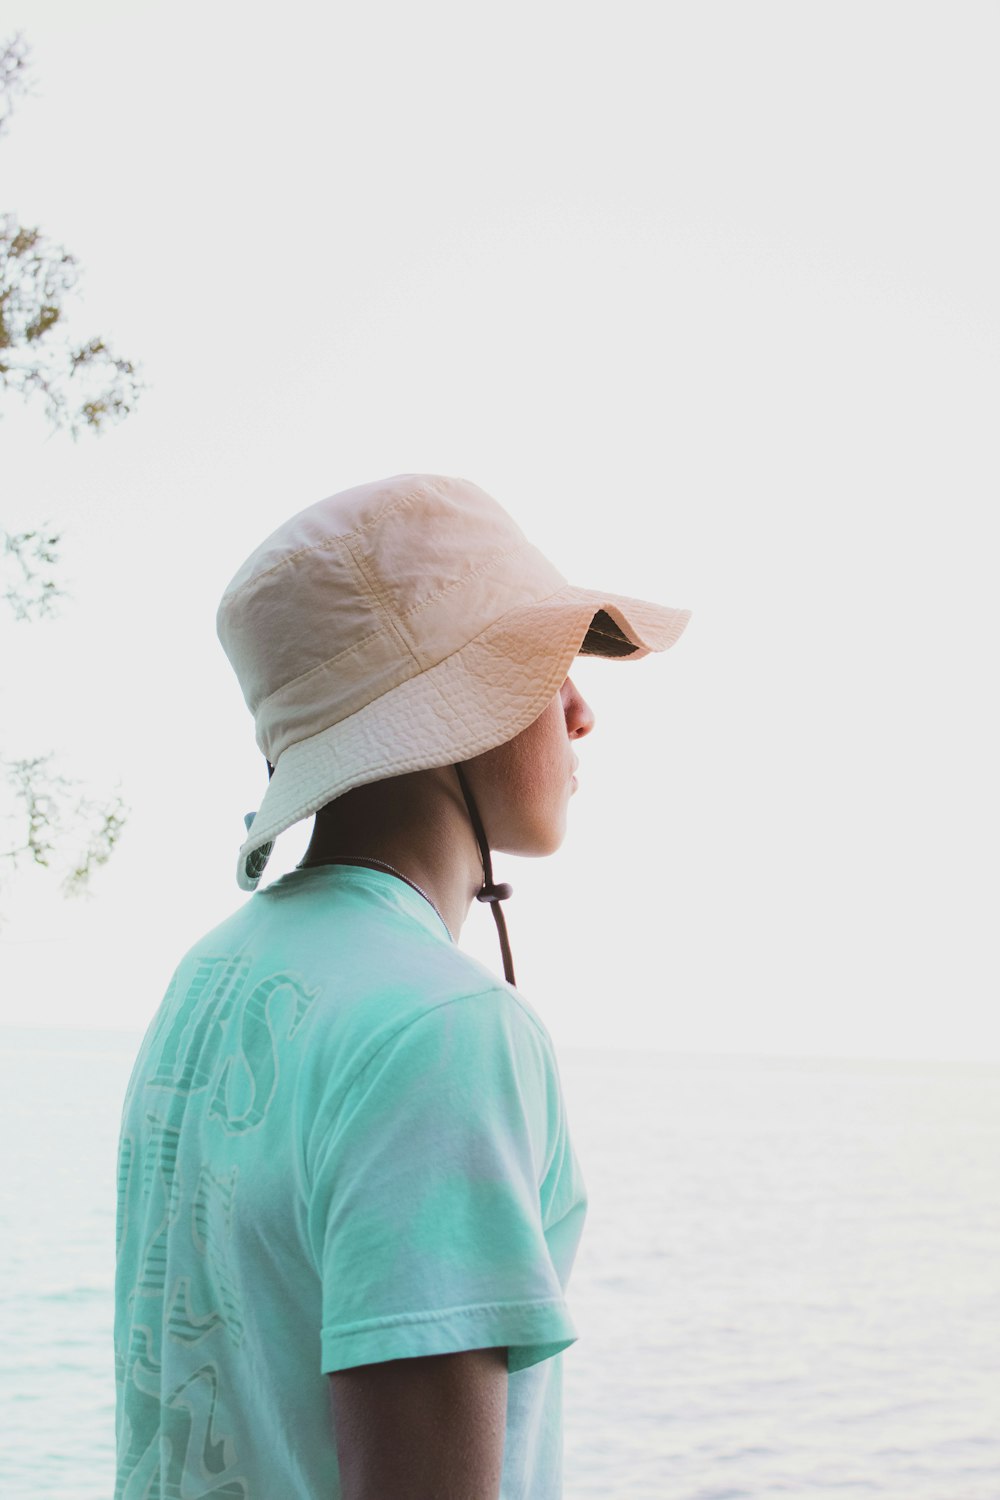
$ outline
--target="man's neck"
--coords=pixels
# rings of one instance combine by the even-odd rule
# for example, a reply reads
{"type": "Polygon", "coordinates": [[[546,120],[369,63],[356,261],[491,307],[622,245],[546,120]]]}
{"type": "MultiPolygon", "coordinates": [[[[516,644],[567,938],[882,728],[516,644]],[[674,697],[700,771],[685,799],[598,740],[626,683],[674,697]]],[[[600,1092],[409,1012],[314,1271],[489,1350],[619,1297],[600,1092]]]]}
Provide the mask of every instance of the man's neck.
{"type": "Polygon", "coordinates": [[[332,802],[317,817],[312,837],[301,864],[310,865],[335,861],[338,857],[372,859],[391,866],[428,895],[456,941],[472,902],[484,879],[481,857],[453,768],[447,767],[412,774],[361,787],[332,802]]]}

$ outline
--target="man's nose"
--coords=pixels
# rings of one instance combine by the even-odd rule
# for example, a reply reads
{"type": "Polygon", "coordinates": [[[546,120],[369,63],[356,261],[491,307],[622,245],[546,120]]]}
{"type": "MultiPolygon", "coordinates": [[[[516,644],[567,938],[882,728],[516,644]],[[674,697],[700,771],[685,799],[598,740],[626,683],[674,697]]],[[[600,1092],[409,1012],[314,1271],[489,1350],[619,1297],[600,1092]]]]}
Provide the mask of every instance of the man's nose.
{"type": "Polygon", "coordinates": [[[570,695],[565,707],[567,730],[569,737],[573,739],[582,738],[593,730],[595,723],[595,716],[590,706],[571,681],[567,680],[570,695]]]}

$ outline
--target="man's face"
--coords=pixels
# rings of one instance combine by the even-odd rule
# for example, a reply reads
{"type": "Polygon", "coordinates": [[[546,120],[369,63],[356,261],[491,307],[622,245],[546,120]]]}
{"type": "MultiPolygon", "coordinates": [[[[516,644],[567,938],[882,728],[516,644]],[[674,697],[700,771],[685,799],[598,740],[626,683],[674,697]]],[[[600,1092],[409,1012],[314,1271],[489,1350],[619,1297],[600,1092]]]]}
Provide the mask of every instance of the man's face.
{"type": "Polygon", "coordinates": [[[574,772],[578,763],[573,742],[589,733],[594,725],[594,714],[569,677],[538,718],[513,739],[464,763],[491,849],[516,855],[537,856],[552,854],[564,840],[569,799],[576,787],[574,772]]]}

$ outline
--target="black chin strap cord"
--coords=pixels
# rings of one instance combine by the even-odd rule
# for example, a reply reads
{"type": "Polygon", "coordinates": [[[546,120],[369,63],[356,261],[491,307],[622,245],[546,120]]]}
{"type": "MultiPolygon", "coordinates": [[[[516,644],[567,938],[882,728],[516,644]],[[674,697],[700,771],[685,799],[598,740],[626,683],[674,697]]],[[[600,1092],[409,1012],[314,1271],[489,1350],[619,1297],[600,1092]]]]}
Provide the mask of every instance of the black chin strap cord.
{"type": "Polygon", "coordinates": [[[511,952],[504,915],[500,903],[513,894],[511,886],[505,883],[495,884],[493,878],[490,849],[478,810],[465,776],[460,765],[456,764],[455,768],[475,835],[478,843],[483,863],[484,883],[477,895],[477,900],[489,903],[496,923],[506,979],[512,986],[516,985],[511,952]]]}
{"type": "MultiPolygon", "coordinates": [[[[496,884],[493,879],[490,849],[476,804],[461,766],[456,763],[455,768],[482,858],[485,883],[477,894],[477,901],[490,903],[498,933],[505,977],[512,986],[516,986],[512,957],[505,919],[500,903],[513,895],[512,887],[505,883],[496,884]]],[[[259,869],[255,868],[252,873],[259,874],[267,860],[273,846],[273,842],[264,845],[250,860],[259,860],[259,869]]],[[[269,781],[275,768],[267,761],[269,781]]]]}

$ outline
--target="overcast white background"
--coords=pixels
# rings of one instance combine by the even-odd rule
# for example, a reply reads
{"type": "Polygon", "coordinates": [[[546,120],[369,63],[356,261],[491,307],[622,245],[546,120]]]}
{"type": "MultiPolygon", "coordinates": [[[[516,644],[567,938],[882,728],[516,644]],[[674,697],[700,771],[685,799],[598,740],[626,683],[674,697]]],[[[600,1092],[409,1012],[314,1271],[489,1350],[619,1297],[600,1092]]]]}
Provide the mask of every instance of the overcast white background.
{"type": "MultiPolygon", "coordinates": [[[[343,487],[410,469],[465,475],[496,496],[571,581],[693,609],[678,646],[640,663],[581,663],[577,679],[596,711],[564,850],[546,862],[499,858],[520,985],[560,1043],[735,1053],[1000,1060],[996,949],[997,872],[996,549],[998,346],[997,63],[1000,22],[995,4],[515,4],[195,5],[25,0],[0,7],[0,35],[24,31],[36,82],[0,144],[0,206],[66,244],[86,271],[77,325],[141,362],[149,387],[136,414],[100,440],[48,436],[41,414],[8,399],[0,429],[0,511],[9,530],[54,520],[73,597],[54,622],[0,625],[2,750],[8,757],[54,750],[95,796],[119,784],[133,812],[119,848],[81,903],[59,896],[58,875],[23,866],[2,896],[2,1016],[10,1024],[144,1027],[182,953],[246,898],[235,885],[235,857],[267,772],[213,621],[220,593],[245,556],[286,516],[343,487]]],[[[475,907],[462,942],[499,970],[493,922],[475,907]]],[[[264,881],[295,865],[309,838],[307,823],[280,840],[264,881]]]]}

